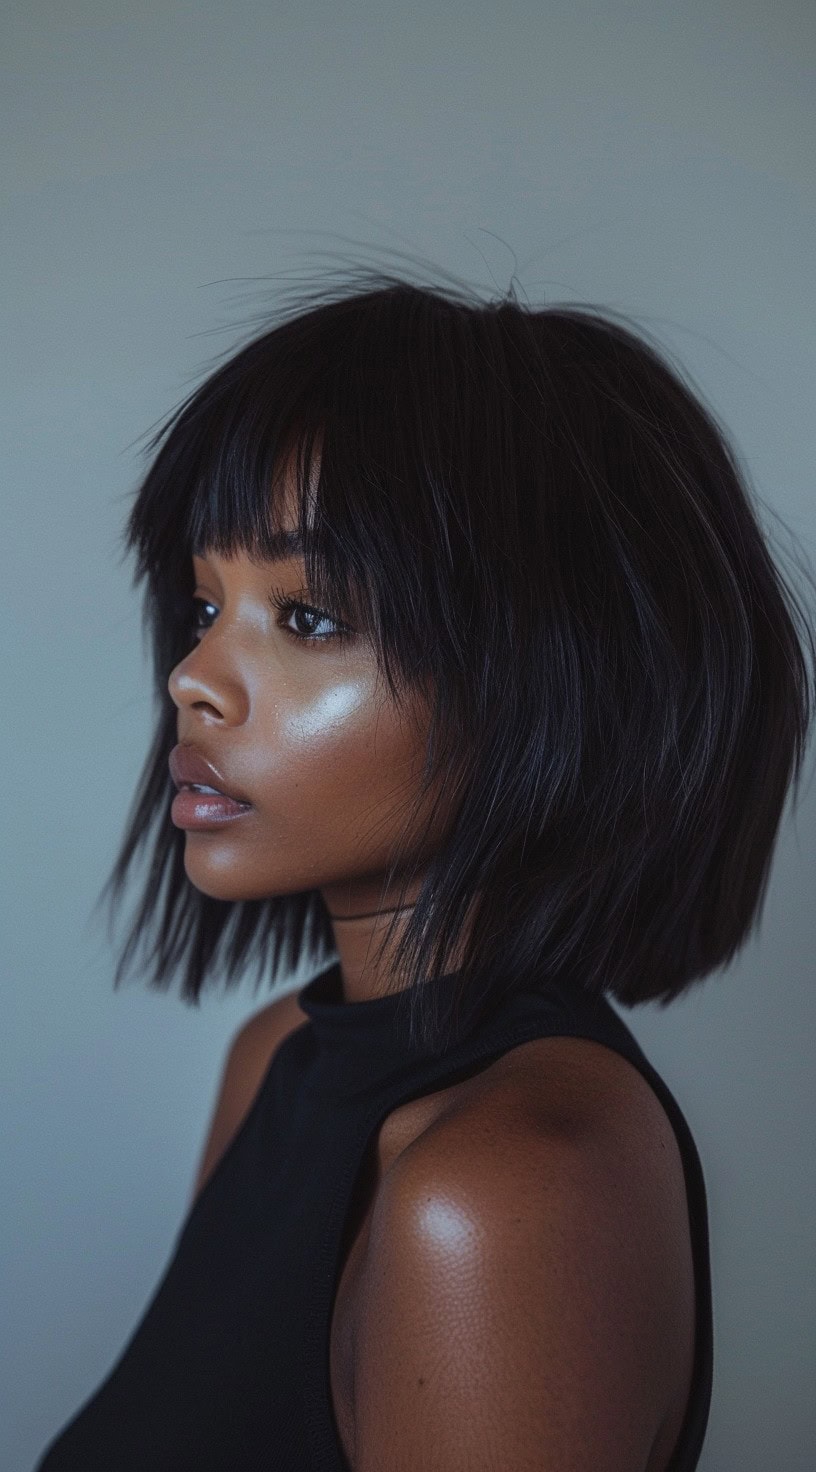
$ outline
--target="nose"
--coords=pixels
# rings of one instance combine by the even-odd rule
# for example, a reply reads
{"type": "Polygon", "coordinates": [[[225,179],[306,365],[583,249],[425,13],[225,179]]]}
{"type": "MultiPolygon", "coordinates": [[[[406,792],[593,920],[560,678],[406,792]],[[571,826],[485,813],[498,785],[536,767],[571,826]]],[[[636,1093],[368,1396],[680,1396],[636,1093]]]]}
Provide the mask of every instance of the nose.
{"type": "Polygon", "coordinates": [[[179,711],[186,708],[199,711],[210,720],[228,724],[239,724],[246,718],[246,695],[239,682],[205,661],[202,648],[199,644],[173,668],[168,680],[168,692],[179,711]]]}

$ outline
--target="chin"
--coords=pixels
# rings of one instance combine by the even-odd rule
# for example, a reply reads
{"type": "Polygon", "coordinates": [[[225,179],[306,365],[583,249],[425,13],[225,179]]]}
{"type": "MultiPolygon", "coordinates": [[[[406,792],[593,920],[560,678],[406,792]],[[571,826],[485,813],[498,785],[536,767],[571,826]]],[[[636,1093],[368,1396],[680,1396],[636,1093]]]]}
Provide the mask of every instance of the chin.
{"type": "Polygon", "coordinates": [[[213,836],[202,832],[192,836],[192,842],[185,843],[185,872],[190,883],[201,892],[213,898],[228,901],[238,901],[264,897],[254,892],[252,884],[242,879],[238,866],[228,862],[218,865],[213,854],[205,850],[205,842],[212,844],[213,836]]]}
{"type": "MultiPolygon", "coordinates": [[[[226,860],[221,867],[209,853],[205,856],[203,843],[185,844],[185,872],[190,883],[202,893],[212,898],[232,902],[272,899],[296,892],[296,888],[283,885],[278,889],[270,882],[263,883],[249,875],[242,874],[239,865],[226,860]]],[[[196,834],[195,839],[206,836],[196,834]]]]}

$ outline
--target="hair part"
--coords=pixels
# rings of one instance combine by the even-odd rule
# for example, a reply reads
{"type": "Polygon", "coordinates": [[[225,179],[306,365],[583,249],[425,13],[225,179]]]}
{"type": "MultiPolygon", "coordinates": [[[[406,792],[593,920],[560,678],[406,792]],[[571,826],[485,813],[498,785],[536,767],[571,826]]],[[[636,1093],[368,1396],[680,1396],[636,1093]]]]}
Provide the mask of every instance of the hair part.
{"type": "MultiPolygon", "coordinates": [[[[320,970],[336,955],[330,918],[319,890],[233,903],[201,894],[185,876],[183,832],[172,826],[167,761],[177,733],[168,675],[191,648],[192,548],[272,558],[283,526],[282,467],[293,463],[298,521],[309,586],[321,607],[351,612],[371,641],[395,703],[417,688],[429,693],[429,723],[422,784],[406,833],[440,775],[456,811],[445,843],[423,866],[422,885],[407,923],[394,913],[381,945],[403,924],[393,968],[407,985],[412,1029],[437,1048],[467,1003],[476,1017],[525,979],[546,976],[632,1006],[654,1000],[664,1006],[735,956],[759,922],[786,795],[799,780],[812,712],[816,637],[796,594],[772,559],[745,472],[714,415],[659,346],[617,314],[575,304],[530,307],[509,294],[488,303],[467,290],[365,271],[331,293],[319,285],[211,372],[150,438],[151,465],[136,493],[124,535],[125,554],[135,553],[155,679],[156,728],[118,858],[101,896],[117,911],[135,855],[150,846],[144,888],[116,969],[116,987],[141,943],[153,986],[165,989],[182,963],[182,998],[194,1003],[215,972],[229,988],[253,956],[272,987],[308,958],[320,970]],[[450,1012],[440,1017],[434,983],[447,973],[466,918],[472,919],[450,1012]]],[[[386,878],[403,900],[414,870],[400,846],[386,878]]]]}

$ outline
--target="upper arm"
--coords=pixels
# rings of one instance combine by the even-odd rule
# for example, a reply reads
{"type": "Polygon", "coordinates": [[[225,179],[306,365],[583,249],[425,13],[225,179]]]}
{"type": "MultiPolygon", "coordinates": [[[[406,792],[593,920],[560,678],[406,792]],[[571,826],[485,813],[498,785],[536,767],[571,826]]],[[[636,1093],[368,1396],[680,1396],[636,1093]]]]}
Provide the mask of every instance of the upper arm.
{"type": "Polygon", "coordinates": [[[488,1130],[458,1133],[455,1126],[441,1157],[438,1138],[424,1155],[407,1156],[384,1182],[373,1216],[355,1350],[355,1472],[413,1472],[418,1466],[437,1472],[490,1472],[499,1467],[542,1472],[642,1472],[666,1410],[665,1343],[670,1312],[664,1282],[672,1248],[648,1172],[626,1163],[592,1137],[531,1133],[512,1141],[488,1130]]]}
{"type": "Polygon", "coordinates": [[[234,1036],[228,1050],[222,1071],[208,1132],[193,1187],[193,1201],[199,1193],[248,1113],[276,1049],[291,1030],[307,1020],[297,1003],[293,992],[266,1005],[243,1023],[234,1036]]]}

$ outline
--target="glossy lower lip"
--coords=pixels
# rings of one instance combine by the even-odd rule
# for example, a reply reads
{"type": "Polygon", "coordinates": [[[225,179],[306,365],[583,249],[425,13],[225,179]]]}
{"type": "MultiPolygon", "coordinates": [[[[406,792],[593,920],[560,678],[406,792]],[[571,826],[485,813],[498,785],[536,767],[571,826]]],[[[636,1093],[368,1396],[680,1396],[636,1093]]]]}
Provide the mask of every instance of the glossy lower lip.
{"type": "Polygon", "coordinates": [[[171,807],[171,819],[176,826],[182,828],[208,828],[217,827],[234,820],[252,811],[252,805],[238,802],[228,797],[202,793],[188,789],[183,789],[177,792],[171,807]]]}

